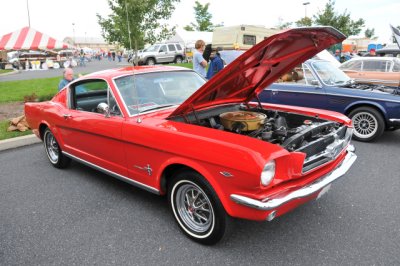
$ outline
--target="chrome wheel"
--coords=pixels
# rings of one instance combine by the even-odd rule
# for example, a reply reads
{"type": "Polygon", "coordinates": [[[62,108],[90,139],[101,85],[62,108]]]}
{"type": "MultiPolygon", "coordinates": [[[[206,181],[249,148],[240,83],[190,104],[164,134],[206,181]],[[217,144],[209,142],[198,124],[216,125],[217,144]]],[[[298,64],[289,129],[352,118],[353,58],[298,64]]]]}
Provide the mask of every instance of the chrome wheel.
{"type": "Polygon", "coordinates": [[[44,137],[44,141],[46,152],[50,161],[54,164],[56,164],[57,163],[59,159],[60,151],[58,144],[53,134],[49,131],[47,131],[44,137]]]}
{"type": "Polygon", "coordinates": [[[167,185],[168,191],[168,203],[176,222],[185,235],[193,240],[202,244],[211,245],[216,243],[222,239],[230,227],[230,219],[212,186],[208,182],[204,177],[195,171],[187,170],[182,170],[175,173],[169,180],[167,185]]]}
{"type": "Polygon", "coordinates": [[[179,223],[182,223],[184,229],[190,234],[195,234],[198,238],[200,233],[205,238],[208,234],[206,233],[213,230],[209,230],[214,226],[214,212],[208,196],[201,188],[191,181],[183,180],[175,184],[172,194],[173,196],[174,211],[178,219],[179,223]]]}
{"type": "Polygon", "coordinates": [[[375,116],[368,112],[360,112],[355,114],[352,118],[353,124],[355,131],[354,133],[357,137],[362,138],[369,138],[375,135],[378,130],[378,122],[375,116]]]}

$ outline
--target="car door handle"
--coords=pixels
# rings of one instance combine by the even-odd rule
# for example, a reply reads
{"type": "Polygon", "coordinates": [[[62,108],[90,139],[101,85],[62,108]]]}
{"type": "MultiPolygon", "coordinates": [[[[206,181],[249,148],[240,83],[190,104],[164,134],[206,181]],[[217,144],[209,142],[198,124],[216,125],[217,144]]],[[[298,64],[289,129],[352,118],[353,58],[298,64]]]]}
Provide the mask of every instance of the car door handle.
{"type": "Polygon", "coordinates": [[[64,119],[72,118],[71,117],[73,116],[70,114],[65,114],[63,115],[64,119]]]}
{"type": "Polygon", "coordinates": [[[272,90],[272,95],[274,95],[278,94],[278,91],[274,90],[272,90]]]}

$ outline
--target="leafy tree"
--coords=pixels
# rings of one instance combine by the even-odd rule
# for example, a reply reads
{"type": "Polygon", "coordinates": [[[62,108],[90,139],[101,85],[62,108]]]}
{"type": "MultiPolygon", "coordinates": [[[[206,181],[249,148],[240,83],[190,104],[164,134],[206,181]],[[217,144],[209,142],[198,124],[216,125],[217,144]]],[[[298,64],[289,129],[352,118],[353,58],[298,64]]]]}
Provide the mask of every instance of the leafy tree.
{"type": "Polygon", "coordinates": [[[347,13],[346,9],[343,14],[339,14],[334,10],[335,0],[329,0],[325,6],[324,10],[320,11],[315,15],[313,16],[315,24],[319,25],[330,26],[334,27],[339,30],[343,33],[348,36],[352,35],[356,35],[360,33],[362,28],[364,25],[365,21],[361,18],[354,22],[350,17],[350,13],[347,13]]]}
{"type": "Polygon", "coordinates": [[[210,3],[205,3],[207,4],[203,5],[197,1],[195,1],[194,11],[195,15],[196,23],[190,23],[190,25],[187,25],[183,28],[188,31],[205,31],[212,32],[215,27],[222,26],[221,24],[215,25],[211,22],[212,16],[212,15],[208,10],[210,3]]]}
{"type": "Polygon", "coordinates": [[[193,31],[196,30],[192,27],[194,26],[188,25],[186,25],[183,29],[187,31],[193,31]]]}
{"type": "Polygon", "coordinates": [[[373,28],[371,29],[367,28],[364,33],[365,37],[368,38],[373,39],[375,34],[375,29],[373,28]]]}
{"type": "Polygon", "coordinates": [[[125,47],[133,47],[136,49],[144,47],[144,43],[153,43],[169,36],[173,34],[175,27],[170,27],[160,21],[170,19],[172,13],[175,9],[174,3],[180,0],[108,0],[109,6],[113,13],[107,17],[103,17],[97,14],[98,22],[102,29],[103,30],[102,35],[108,43],[117,43],[121,44],[125,47]]]}
{"type": "Polygon", "coordinates": [[[290,28],[290,26],[294,23],[290,22],[284,22],[282,17],[279,17],[278,20],[278,25],[276,25],[276,29],[277,28],[281,30],[285,29],[290,28]]]}
{"type": "Polygon", "coordinates": [[[307,17],[304,17],[299,20],[295,22],[297,27],[299,27],[312,26],[313,22],[311,18],[307,17]]]}

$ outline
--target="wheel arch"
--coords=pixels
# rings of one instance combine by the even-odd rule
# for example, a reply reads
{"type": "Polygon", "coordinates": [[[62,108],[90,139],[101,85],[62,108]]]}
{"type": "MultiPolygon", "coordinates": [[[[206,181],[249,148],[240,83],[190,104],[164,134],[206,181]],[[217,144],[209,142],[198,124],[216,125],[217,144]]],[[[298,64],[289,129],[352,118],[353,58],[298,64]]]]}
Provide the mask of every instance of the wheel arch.
{"type": "Polygon", "coordinates": [[[39,126],[39,135],[41,140],[43,140],[45,130],[47,129],[45,128],[50,128],[48,124],[44,122],[41,122],[39,126]]]}
{"type": "Polygon", "coordinates": [[[183,56],[181,55],[177,55],[174,57],[174,61],[175,63],[177,59],[180,58],[182,60],[183,60],[183,56]]]}
{"type": "Polygon", "coordinates": [[[215,179],[211,173],[203,166],[198,163],[189,160],[183,159],[175,159],[162,167],[161,175],[160,173],[158,182],[160,187],[160,194],[165,194],[168,190],[168,183],[172,178],[173,175],[179,171],[186,170],[197,172],[199,174],[209,183],[214,190],[222,204],[227,213],[231,213],[229,206],[228,197],[226,197],[219,183],[215,179]]]}
{"type": "Polygon", "coordinates": [[[354,110],[360,107],[369,107],[374,109],[380,113],[381,114],[385,124],[385,129],[387,126],[387,114],[384,108],[380,105],[374,102],[356,102],[346,107],[344,114],[347,116],[354,110]]]}

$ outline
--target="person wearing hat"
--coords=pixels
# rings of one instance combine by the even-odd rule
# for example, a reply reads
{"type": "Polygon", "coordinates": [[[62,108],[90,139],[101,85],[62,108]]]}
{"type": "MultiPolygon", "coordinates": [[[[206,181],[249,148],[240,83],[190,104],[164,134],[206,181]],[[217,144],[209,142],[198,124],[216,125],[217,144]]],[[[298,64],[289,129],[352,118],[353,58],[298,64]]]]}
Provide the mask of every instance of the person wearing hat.
{"type": "Polygon", "coordinates": [[[368,57],[369,56],[375,57],[376,55],[376,51],[373,47],[372,49],[370,49],[368,57]]]}
{"type": "Polygon", "coordinates": [[[224,68],[224,62],[219,52],[222,51],[222,47],[217,47],[216,51],[215,56],[211,56],[208,70],[206,76],[207,79],[211,79],[213,76],[224,68]]]}

